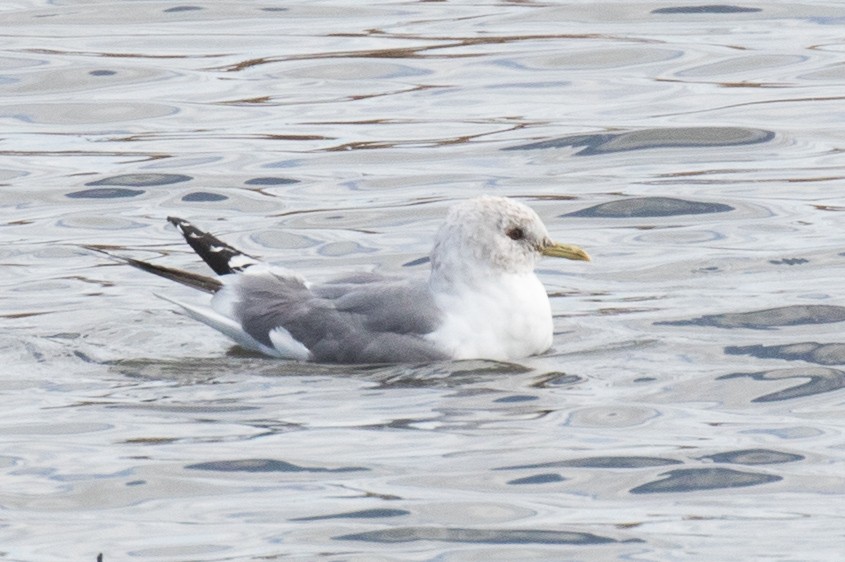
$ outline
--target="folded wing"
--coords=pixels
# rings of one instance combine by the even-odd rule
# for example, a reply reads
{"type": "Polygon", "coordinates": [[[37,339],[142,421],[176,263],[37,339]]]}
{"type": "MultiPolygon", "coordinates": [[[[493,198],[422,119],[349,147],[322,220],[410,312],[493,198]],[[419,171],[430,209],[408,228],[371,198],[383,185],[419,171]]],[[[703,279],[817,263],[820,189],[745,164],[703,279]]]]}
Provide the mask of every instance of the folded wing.
{"type": "Polygon", "coordinates": [[[402,361],[427,361],[444,358],[424,337],[437,327],[439,319],[426,286],[385,278],[369,277],[367,284],[348,279],[309,288],[302,278],[285,270],[266,266],[255,266],[238,275],[223,278],[224,286],[213,298],[212,307],[219,315],[235,320],[245,333],[264,348],[273,348],[278,356],[338,363],[380,363],[402,361]]]}
{"type": "Polygon", "coordinates": [[[118,258],[135,267],[213,294],[210,307],[193,305],[163,297],[181,308],[184,313],[226,335],[242,346],[268,355],[290,359],[342,363],[375,363],[428,361],[446,358],[426,338],[442,321],[426,284],[413,284],[395,277],[360,274],[312,287],[300,276],[288,270],[267,265],[179,218],[169,217],[188,243],[219,277],[209,277],[128,258],[118,258]]]}

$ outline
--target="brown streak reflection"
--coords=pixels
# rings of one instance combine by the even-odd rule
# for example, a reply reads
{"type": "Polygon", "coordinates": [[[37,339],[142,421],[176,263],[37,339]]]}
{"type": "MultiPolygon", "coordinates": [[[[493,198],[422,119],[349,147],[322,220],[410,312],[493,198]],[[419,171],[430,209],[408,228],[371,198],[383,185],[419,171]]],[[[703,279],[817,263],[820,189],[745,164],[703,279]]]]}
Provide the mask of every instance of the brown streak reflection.
{"type": "Polygon", "coordinates": [[[280,57],[265,57],[250,59],[233,64],[210,69],[228,72],[237,72],[256,66],[286,61],[344,58],[374,58],[397,59],[428,58],[461,58],[489,56],[489,53],[469,53],[463,54],[429,55],[423,54],[429,51],[483,45],[504,44],[525,41],[537,41],[583,39],[607,39],[621,41],[652,43],[656,41],[638,38],[619,37],[602,34],[550,34],[459,38],[451,37],[426,37],[407,35],[389,35],[375,30],[368,33],[356,34],[352,33],[336,34],[329,34],[330,37],[365,37],[378,36],[391,39],[425,41],[439,41],[441,44],[406,47],[352,51],[342,51],[280,57]]]}

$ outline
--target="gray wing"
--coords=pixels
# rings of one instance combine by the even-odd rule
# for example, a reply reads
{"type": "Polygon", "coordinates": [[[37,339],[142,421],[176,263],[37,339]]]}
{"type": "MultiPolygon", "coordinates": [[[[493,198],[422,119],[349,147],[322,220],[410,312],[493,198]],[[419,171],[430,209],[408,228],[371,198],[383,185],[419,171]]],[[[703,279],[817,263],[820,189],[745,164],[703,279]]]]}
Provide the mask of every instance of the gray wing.
{"type": "Polygon", "coordinates": [[[265,345],[273,347],[272,335],[280,328],[308,349],[313,360],[324,362],[349,363],[386,363],[427,361],[446,358],[445,354],[434,347],[423,337],[438,326],[441,316],[426,285],[422,283],[415,284],[369,274],[344,279],[310,288],[299,277],[275,273],[270,269],[261,271],[251,268],[248,272],[238,275],[218,294],[228,315],[236,319],[250,336],[265,345]]]}

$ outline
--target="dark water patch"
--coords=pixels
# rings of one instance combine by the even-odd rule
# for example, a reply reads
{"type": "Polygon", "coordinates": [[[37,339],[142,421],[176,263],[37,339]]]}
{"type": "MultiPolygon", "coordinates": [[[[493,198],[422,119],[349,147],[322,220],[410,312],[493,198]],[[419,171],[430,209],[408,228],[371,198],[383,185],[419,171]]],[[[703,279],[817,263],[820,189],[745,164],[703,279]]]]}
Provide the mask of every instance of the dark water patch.
{"type": "Polygon", "coordinates": [[[790,368],[748,373],[735,373],[721,376],[716,380],[726,380],[738,378],[749,378],[759,381],[774,381],[792,379],[810,379],[806,382],[778,391],[754,398],[751,402],[773,402],[805,397],[838,390],[845,387],[845,371],[822,367],[808,367],[806,368],[790,368]]]}
{"type": "Polygon", "coordinates": [[[761,473],[747,472],[724,468],[694,468],[692,469],[677,469],[664,474],[665,478],[644,484],[629,491],[634,494],[661,493],[681,493],[716,489],[746,487],[764,484],[783,480],[780,476],[761,473]]]}
{"type": "Polygon", "coordinates": [[[197,11],[205,9],[199,6],[185,5],[183,6],[176,6],[169,8],[163,10],[164,13],[175,13],[182,12],[197,11]]]}
{"type": "Polygon", "coordinates": [[[528,395],[511,395],[509,396],[501,397],[494,400],[495,403],[518,403],[538,400],[538,396],[528,395]]]}
{"type": "Polygon", "coordinates": [[[111,76],[117,74],[117,72],[112,70],[93,70],[88,73],[89,75],[94,76],[111,76]]]}
{"type": "Polygon", "coordinates": [[[144,194],[146,191],[121,188],[96,188],[67,193],[65,196],[69,198],[80,199],[108,199],[133,197],[144,194]]]}
{"type": "Polygon", "coordinates": [[[223,201],[229,199],[227,196],[209,192],[203,192],[193,192],[185,195],[180,199],[185,202],[214,202],[223,201]]]}
{"type": "Polygon", "coordinates": [[[167,445],[180,442],[178,438],[149,437],[138,437],[136,438],[130,438],[126,439],[121,443],[133,445],[167,445]]]}
{"type": "Polygon", "coordinates": [[[248,352],[233,346],[237,351],[222,357],[210,357],[206,358],[190,357],[174,360],[164,360],[160,358],[140,359],[124,359],[107,362],[114,371],[128,377],[161,380],[176,380],[186,383],[200,384],[215,380],[223,372],[247,372],[260,376],[305,376],[317,374],[317,369],[312,368],[315,364],[288,362],[273,360],[257,353],[248,352]]]}
{"type": "Polygon", "coordinates": [[[555,388],[565,386],[571,386],[581,382],[585,379],[577,375],[570,374],[559,372],[548,372],[539,376],[529,386],[533,388],[555,388]]]}
{"type": "Polygon", "coordinates": [[[105,404],[105,408],[121,410],[141,410],[159,412],[187,414],[206,415],[217,413],[247,412],[258,410],[257,406],[236,405],[232,404],[217,406],[206,404],[189,404],[185,403],[177,404],[159,404],[152,402],[146,402],[142,403],[126,403],[105,404]]]}
{"type": "Polygon", "coordinates": [[[562,466],[588,468],[612,468],[632,469],[645,468],[677,464],[682,464],[679,460],[656,457],[634,456],[610,456],[606,457],[588,457],[566,461],[562,461],[562,466]]]}
{"type": "Polygon", "coordinates": [[[379,388],[425,388],[432,387],[463,388],[469,385],[496,379],[502,376],[510,376],[523,374],[532,370],[520,364],[485,360],[462,360],[458,361],[435,362],[416,365],[408,364],[373,367],[365,377],[379,383],[379,388]]]}
{"type": "Polygon", "coordinates": [[[609,202],[559,216],[564,217],[618,218],[636,218],[659,217],[728,212],[735,209],[731,206],[724,204],[694,201],[665,197],[641,197],[609,202]]]}
{"type": "Polygon", "coordinates": [[[607,456],[605,457],[589,457],[535,464],[503,467],[494,470],[506,470],[552,468],[562,467],[579,468],[629,469],[634,469],[681,464],[679,460],[656,457],[634,456],[607,456]]]}
{"type": "Polygon", "coordinates": [[[342,513],[318,516],[304,517],[290,519],[290,521],[313,521],[337,519],[371,519],[397,517],[402,516],[409,515],[410,511],[399,509],[392,509],[376,508],[342,513]]]}
{"type": "Polygon", "coordinates": [[[795,454],[766,449],[747,449],[714,454],[700,458],[710,460],[717,463],[726,463],[748,465],[763,465],[796,462],[804,459],[804,456],[795,454]]]}
{"type": "Polygon", "coordinates": [[[344,467],[336,468],[314,467],[305,467],[282,461],[271,459],[239,459],[237,460],[213,461],[186,465],[185,469],[225,472],[250,472],[254,473],[277,472],[340,473],[344,472],[367,471],[370,469],[362,467],[344,467]]]}
{"type": "MultiPolygon", "coordinates": [[[[555,544],[588,545],[604,544],[620,542],[614,539],[589,533],[542,530],[477,529],[432,527],[405,527],[357,533],[333,537],[336,540],[352,540],[379,543],[402,543],[418,541],[433,541],[484,544],[555,544]]],[[[622,542],[641,542],[638,538],[622,542]]]]}
{"type": "Polygon", "coordinates": [[[778,260],[769,260],[769,263],[776,265],[786,265],[790,266],[797,265],[802,265],[810,262],[809,260],[802,258],[783,258],[778,260]]]}
{"type": "MultiPolygon", "coordinates": [[[[351,365],[281,361],[234,346],[225,356],[201,358],[191,357],[176,360],[150,359],[121,359],[104,363],[123,375],[161,380],[177,380],[202,384],[219,377],[222,372],[244,372],[264,377],[315,377],[332,376],[373,381],[381,387],[446,388],[461,388],[474,383],[493,381],[530,372],[530,368],[519,364],[484,360],[470,360],[431,362],[420,364],[382,365],[351,365]]],[[[206,411],[208,407],[204,406],[195,411],[206,411]]],[[[246,406],[238,406],[238,411],[244,410],[246,406]]],[[[235,411],[231,405],[228,411],[235,411]]],[[[182,410],[189,411],[185,405],[182,410]]]]}
{"type": "Polygon", "coordinates": [[[190,176],[179,174],[142,173],[136,174],[124,174],[105,178],[87,183],[86,186],[113,186],[136,187],[151,187],[160,186],[189,181],[194,179],[190,176]]]}
{"type": "Polygon", "coordinates": [[[521,485],[544,484],[561,482],[567,479],[556,473],[544,473],[516,479],[508,481],[507,484],[512,485],[521,485]]]}
{"type": "MultiPolygon", "coordinates": [[[[75,350],[71,353],[76,357],[86,363],[93,364],[99,364],[99,362],[85,353],[79,350],[75,350]]],[[[53,336],[54,339],[58,336],[53,336]]]]}
{"type": "Polygon", "coordinates": [[[282,177],[258,177],[249,179],[244,182],[247,185],[269,186],[286,185],[300,183],[300,180],[282,177]]]}
{"type": "Polygon", "coordinates": [[[402,267],[412,267],[421,265],[426,264],[430,262],[430,258],[428,256],[424,256],[410,261],[403,264],[402,263],[402,267]]]}
{"type": "Polygon", "coordinates": [[[740,313],[728,313],[702,316],[697,318],[686,320],[655,322],[655,325],[690,326],[705,326],[725,328],[735,328],[768,329],[786,326],[823,324],[845,321],[845,307],[830,305],[793,305],[789,306],[740,313]]]}
{"type": "Polygon", "coordinates": [[[683,6],[659,8],[651,11],[652,14],[725,14],[746,13],[761,12],[762,8],[756,8],[728,5],[699,5],[697,6],[683,6]]]}
{"type": "Polygon", "coordinates": [[[734,346],[729,346],[724,349],[725,353],[731,355],[747,355],[764,359],[800,360],[823,365],[845,365],[845,344],[841,343],[824,344],[815,342],[804,342],[800,343],[775,345],[768,346],[764,345],[734,346]]]}
{"type": "Polygon", "coordinates": [[[583,148],[574,154],[581,156],[585,156],[646,149],[661,148],[696,147],[713,147],[747,145],[767,142],[774,137],[774,133],[766,130],[734,127],[683,127],[681,128],[664,128],[646,129],[615,134],[592,134],[572,135],[550,140],[503,148],[502,150],[529,150],[559,148],[583,148]]]}
{"type": "MultiPolygon", "coordinates": [[[[401,430],[405,431],[410,430],[419,430],[419,424],[423,421],[418,418],[397,418],[389,421],[377,423],[365,424],[358,426],[359,429],[372,430],[401,430]]],[[[435,418],[427,418],[425,422],[431,422],[435,418]]]]}

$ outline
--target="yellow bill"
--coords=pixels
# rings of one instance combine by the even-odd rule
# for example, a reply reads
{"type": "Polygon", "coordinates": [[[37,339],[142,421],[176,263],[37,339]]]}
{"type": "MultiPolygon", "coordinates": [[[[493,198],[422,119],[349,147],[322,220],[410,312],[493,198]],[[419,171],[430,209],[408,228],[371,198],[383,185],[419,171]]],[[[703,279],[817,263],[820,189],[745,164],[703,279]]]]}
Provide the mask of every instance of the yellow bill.
{"type": "Polygon", "coordinates": [[[590,256],[581,248],[575,245],[559,243],[549,241],[548,243],[544,244],[541,250],[542,255],[546,256],[562,258],[573,260],[586,261],[590,261],[590,256]]]}

